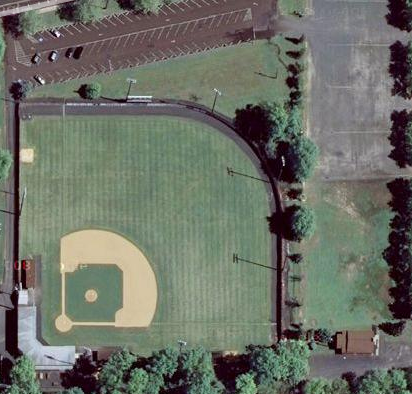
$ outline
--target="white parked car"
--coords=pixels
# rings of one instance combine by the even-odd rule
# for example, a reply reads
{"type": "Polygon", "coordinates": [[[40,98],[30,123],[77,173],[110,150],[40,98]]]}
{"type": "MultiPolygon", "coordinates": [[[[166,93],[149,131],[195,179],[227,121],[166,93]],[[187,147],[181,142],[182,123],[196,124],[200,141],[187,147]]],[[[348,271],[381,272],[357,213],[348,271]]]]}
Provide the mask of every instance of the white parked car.
{"type": "Polygon", "coordinates": [[[61,34],[57,29],[53,29],[52,31],[51,29],[51,34],[57,38],[58,38],[62,35],[61,34]]]}
{"type": "Polygon", "coordinates": [[[44,78],[39,75],[35,75],[34,78],[39,84],[44,85],[46,82],[44,78]]]}

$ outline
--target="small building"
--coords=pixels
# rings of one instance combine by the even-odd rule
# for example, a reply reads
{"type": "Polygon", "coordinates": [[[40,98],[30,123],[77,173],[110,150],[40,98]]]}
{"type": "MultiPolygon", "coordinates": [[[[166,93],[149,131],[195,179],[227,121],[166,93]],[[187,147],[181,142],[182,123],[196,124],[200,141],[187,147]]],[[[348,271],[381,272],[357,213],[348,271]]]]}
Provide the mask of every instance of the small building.
{"type": "Polygon", "coordinates": [[[21,274],[21,278],[22,288],[25,289],[34,289],[36,286],[36,262],[33,260],[23,260],[20,265],[21,274]]]}
{"type": "Polygon", "coordinates": [[[371,330],[345,331],[341,331],[336,333],[336,340],[335,347],[336,353],[346,355],[344,354],[353,355],[378,355],[379,349],[379,335],[375,329],[369,329],[371,330]]]}

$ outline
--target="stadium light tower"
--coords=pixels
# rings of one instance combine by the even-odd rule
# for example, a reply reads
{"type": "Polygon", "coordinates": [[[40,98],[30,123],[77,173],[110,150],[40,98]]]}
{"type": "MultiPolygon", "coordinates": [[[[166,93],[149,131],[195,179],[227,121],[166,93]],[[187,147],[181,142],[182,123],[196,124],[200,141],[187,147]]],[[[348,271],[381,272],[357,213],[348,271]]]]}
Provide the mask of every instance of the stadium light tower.
{"type": "Polygon", "coordinates": [[[127,101],[130,94],[132,84],[136,84],[136,79],[131,78],[127,78],[127,82],[129,82],[128,91],[127,90],[126,101],[127,101]]]}
{"type": "Polygon", "coordinates": [[[221,96],[222,95],[221,91],[216,88],[215,88],[212,90],[216,93],[215,94],[214,100],[212,108],[212,113],[214,112],[216,103],[217,101],[218,96],[221,96]]]}

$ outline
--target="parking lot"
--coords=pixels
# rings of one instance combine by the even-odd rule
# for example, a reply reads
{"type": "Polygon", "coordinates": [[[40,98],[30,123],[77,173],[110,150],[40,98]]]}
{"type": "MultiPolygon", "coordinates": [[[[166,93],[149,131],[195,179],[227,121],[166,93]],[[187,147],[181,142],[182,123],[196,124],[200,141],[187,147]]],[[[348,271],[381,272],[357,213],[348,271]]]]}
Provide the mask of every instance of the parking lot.
{"type": "Polygon", "coordinates": [[[13,75],[17,77],[32,80],[35,74],[40,74],[48,83],[57,82],[93,75],[102,72],[109,72],[122,68],[126,68],[237,44],[254,39],[256,22],[261,24],[263,14],[270,14],[267,3],[261,4],[247,0],[187,0],[162,7],[157,15],[147,15],[131,12],[111,16],[100,21],[88,24],[77,23],[59,28],[60,37],[56,37],[49,31],[39,32],[33,36],[10,42],[12,48],[8,50],[8,58],[13,75]],[[80,46],[83,48],[80,59],[68,58],[65,55],[68,49],[80,46]],[[59,57],[54,63],[48,60],[52,50],[58,51],[59,57]],[[42,60],[37,64],[33,64],[32,60],[36,52],[42,60]]]}
{"type": "Polygon", "coordinates": [[[390,131],[390,115],[393,110],[407,108],[410,103],[391,94],[393,81],[388,72],[390,50],[389,46],[397,40],[407,40],[409,35],[386,24],[385,16],[387,12],[386,1],[367,0],[359,1],[314,0],[315,15],[302,22],[297,20],[292,26],[288,20],[288,29],[305,33],[310,44],[313,69],[311,81],[311,135],[322,150],[319,174],[326,180],[387,179],[402,173],[410,173],[410,170],[400,170],[392,160],[388,158],[391,147],[387,138],[390,131]]]}

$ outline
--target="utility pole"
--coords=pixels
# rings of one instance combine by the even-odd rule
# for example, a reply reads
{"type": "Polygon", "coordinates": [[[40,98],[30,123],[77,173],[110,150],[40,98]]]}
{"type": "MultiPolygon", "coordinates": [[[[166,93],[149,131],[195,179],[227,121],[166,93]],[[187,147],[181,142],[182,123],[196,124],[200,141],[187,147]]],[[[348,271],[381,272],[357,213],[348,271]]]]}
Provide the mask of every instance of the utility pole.
{"type": "Polygon", "coordinates": [[[221,96],[222,95],[221,91],[220,91],[216,88],[212,89],[214,90],[215,94],[214,100],[212,108],[212,113],[214,112],[218,96],[221,96]]]}
{"type": "Polygon", "coordinates": [[[128,91],[127,90],[126,101],[127,101],[130,94],[132,84],[136,84],[136,79],[131,78],[127,78],[127,82],[129,82],[128,91]]]}

